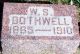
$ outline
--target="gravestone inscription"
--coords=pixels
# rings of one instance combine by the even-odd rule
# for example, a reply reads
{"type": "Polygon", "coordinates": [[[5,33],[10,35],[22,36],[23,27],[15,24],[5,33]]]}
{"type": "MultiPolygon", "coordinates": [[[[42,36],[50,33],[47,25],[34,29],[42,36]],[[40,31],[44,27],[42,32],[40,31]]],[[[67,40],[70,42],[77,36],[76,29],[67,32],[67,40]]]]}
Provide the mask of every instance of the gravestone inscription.
{"type": "Polygon", "coordinates": [[[77,21],[78,23],[76,16],[77,16],[76,11],[76,7],[72,5],[61,5],[45,4],[39,4],[23,3],[4,3],[3,18],[2,35],[2,39],[3,45],[2,43],[3,50],[3,54],[12,54],[10,53],[15,54],[42,54],[46,53],[47,54],[71,54],[75,52],[78,46],[79,42],[78,24],[77,21]],[[60,52],[57,52],[58,51],[60,52]]]}
{"type": "Polygon", "coordinates": [[[32,36],[73,36],[73,30],[72,17],[70,16],[54,16],[54,10],[53,9],[55,8],[49,7],[36,7],[32,6],[34,7],[29,7],[28,10],[24,10],[28,12],[24,15],[22,14],[13,14],[9,15],[9,20],[10,18],[9,22],[10,20],[9,26],[10,30],[8,31],[12,32],[9,34],[14,35],[20,35],[25,36],[23,35],[32,36]]]}

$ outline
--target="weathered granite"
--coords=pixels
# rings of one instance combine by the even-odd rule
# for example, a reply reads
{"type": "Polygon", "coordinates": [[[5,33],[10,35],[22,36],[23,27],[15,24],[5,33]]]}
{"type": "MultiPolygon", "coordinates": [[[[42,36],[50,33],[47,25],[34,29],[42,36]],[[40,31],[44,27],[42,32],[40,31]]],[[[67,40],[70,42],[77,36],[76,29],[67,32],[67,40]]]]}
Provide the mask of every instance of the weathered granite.
{"type": "MultiPolygon", "coordinates": [[[[1,38],[2,42],[3,54],[71,54],[75,53],[77,48],[79,44],[79,36],[78,29],[78,25],[76,17],[76,7],[72,5],[61,5],[45,4],[37,4],[21,3],[4,3],[3,18],[2,34],[2,40],[1,38]],[[11,35],[9,27],[10,20],[9,22],[10,18],[9,20],[9,15],[13,14],[17,14],[22,15],[20,14],[26,15],[26,11],[24,10],[28,9],[29,6],[36,6],[41,7],[39,6],[49,7],[53,7],[54,11],[54,16],[71,16],[72,18],[73,31],[74,35],[70,36],[65,36],[67,35],[61,36],[62,35],[58,36],[34,36],[35,35],[31,36],[25,35],[26,36],[22,35],[14,35],[16,34],[12,35],[14,34],[11,35]]],[[[48,33],[44,34],[46,35],[48,33]]],[[[19,24],[18,26],[20,26],[19,24]]]]}
{"type": "Polygon", "coordinates": [[[7,39],[3,40],[3,45],[2,43],[3,49],[3,54],[71,54],[76,53],[77,48],[79,45],[79,41],[73,40],[19,40],[15,39],[17,40],[11,39],[7,39]]]}

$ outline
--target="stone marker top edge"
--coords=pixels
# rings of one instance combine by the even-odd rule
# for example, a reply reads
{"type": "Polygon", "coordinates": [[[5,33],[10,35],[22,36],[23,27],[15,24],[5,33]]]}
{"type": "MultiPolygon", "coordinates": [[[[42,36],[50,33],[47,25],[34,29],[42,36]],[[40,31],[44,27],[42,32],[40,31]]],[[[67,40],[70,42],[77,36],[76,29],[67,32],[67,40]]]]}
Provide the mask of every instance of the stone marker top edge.
{"type": "Polygon", "coordinates": [[[36,5],[34,4],[39,5],[48,5],[59,6],[70,6],[77,7],[74,5],[69,5],[57,4],[40,4],[36,3],[38,4],[34,3],[16,3],[8,2],[4,2],[4,5],[11,4],[27,4],[31,5],[29,4],[33,5],[31,4],[36,5]]]}

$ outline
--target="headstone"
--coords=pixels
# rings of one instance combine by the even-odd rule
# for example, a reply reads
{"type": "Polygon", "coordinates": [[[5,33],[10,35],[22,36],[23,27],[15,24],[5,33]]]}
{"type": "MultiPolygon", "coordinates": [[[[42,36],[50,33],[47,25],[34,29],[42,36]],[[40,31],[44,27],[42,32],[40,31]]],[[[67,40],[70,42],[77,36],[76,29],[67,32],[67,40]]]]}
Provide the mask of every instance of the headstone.
{"type": "Polygon", "coordinates": [[[78,23],[76,16],[77,16],[76,11],[76,7],[73,5],[61,5],[45,4],[39,4],[23,3],[4,3],[3,18],[2,35],[2,40],[1,38],[2,42],[3,54],[71,54],[75,53],[77,48],[79,44],[79,38],[78,25],[77,21],[78,23]]]}

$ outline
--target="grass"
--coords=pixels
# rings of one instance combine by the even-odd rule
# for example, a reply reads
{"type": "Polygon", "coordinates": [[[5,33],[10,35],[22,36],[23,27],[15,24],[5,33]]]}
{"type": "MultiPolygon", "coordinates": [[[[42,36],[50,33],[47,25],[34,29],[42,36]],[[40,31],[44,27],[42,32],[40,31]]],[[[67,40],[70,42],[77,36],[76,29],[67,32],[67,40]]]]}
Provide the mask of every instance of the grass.
{"type": "MultiPolygon", "coordinates": [[[[80,49],[78,47],[76,54],[80,54],[80,49]]],[[[0,53],[1,54],[1,51],[0,53]]]]}
{"type": "Polygon", "coordinates": [[[80,54],[80,49],[78,47],[76,54],[80,54]]]}

